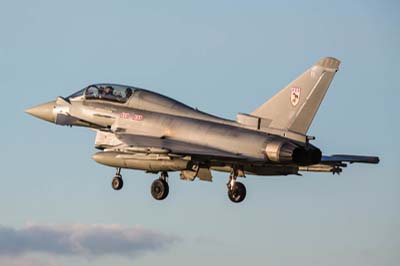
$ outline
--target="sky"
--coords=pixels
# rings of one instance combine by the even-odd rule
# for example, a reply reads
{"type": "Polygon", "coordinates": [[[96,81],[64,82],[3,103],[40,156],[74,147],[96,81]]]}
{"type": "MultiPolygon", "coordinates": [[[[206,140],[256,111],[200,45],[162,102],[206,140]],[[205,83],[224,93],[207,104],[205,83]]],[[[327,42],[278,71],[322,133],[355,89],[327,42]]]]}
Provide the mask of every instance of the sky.
{"type": "Polygon", "coordinates": [[[2,115],[0,160],[2,167],[0,193],[0,265],[14,266],[163,265],[287,265],[398,266],[400,259],[400,182],[398,171],[399,134],[400,6],[397,1],[195,1],[0,1],[0,76],[2,99],[0,110],[2,115]],[[161,203],[150,196],[150,184],[158,176],[134,170],[123,170],[124,188],[120,191],[113,191],[110,184],[115,170],[95,163],[90,157],[94,152],[94,132],[88,129],[63,127],[41,121],[23,113],[26,108],[70,94],[92,83],[106,82],[126,84],[153,90],[218,116],[234,119],[238,112],[250,113],[314,63],[326,55],[340,58],[342,64],[309,131],[324,154],[346,153],[381,156],[380,165],[350,165],[340,176],[323,173],[305,173],[301,176],[271,177],[249,176],[241,181],[247,186],[247,199],[241,204],[231,204],[226,194],[227,173],[214,173],[214,182],[181,181],[177,172],[169,174],[170,195],[161,203]]]}

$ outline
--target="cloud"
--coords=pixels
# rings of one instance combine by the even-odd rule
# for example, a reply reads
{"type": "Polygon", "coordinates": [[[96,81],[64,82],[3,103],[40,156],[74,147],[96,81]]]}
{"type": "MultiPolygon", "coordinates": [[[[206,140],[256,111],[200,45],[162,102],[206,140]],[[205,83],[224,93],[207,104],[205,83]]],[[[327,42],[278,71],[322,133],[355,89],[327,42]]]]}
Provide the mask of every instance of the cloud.
{"type": "Polygon", "coordinates": [[[25,256],[24,254],[23,256],[13,257],[0,257],[0,265],[11,266],[61,266],[64,265],[55,259],[46,257],[47,258],[39,258],[35,256],[29,255],[25,256]]]}
{"type": "Polygon", "coordinates": [[[59,225],[39,225],[31,224],[18,229],[13,228],[0,225],[0,257],[18,256],[33,253],[45,253],[50,255],[77,256],[96,257],[101,256],[114,255],[134,257],[146,253],[165,249],[179,240],[178,237],[147,229],[140,226],[129,227],[120,225],[115,225],[95,224],[91,225],[83,224],[59,225]]]}

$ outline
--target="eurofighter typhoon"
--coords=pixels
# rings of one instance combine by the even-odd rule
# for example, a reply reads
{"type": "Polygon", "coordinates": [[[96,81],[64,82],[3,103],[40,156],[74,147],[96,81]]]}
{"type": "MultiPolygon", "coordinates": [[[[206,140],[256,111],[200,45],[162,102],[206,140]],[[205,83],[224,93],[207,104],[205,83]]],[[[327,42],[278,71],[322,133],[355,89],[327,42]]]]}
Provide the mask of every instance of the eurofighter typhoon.
{"type": "Polygon", "coordinates": [[[151,194],[157,200],[164,200],[169,193],[168,172],[180,172],[180,179],[193,181],[196,177],[203,181],[212,181],[212,170],[230,173],[227,188],[229,200],[236,203],[243,201],[246,196],[246,187],[236,178],[251,175],[273,176],[298,175],[303,171],[339,173],[350,163],[365,163],[378,164],[379,157],[350,155],[322,155],[321,150],[309,142],[315,138],[306,134],[315,115],[341,62],[334,58],[328,57],[322,59],[280,91],[276,95],[249,114],[239,113],[235,121],[217,117],[190,107],[178,101],[151,91],[130,86],[111,84],[92,84],[66,98],[60,96],[54,101],[42,104],[26,110],[28,114],[58,125],[87,127],[96,130],[95,146],[99,151],[91,157],[98,163],[117,168],[112,183],[112,189],[119,190],[124,186],[120,169],[136,169],[161,175],[151,184],[151,194]]]}

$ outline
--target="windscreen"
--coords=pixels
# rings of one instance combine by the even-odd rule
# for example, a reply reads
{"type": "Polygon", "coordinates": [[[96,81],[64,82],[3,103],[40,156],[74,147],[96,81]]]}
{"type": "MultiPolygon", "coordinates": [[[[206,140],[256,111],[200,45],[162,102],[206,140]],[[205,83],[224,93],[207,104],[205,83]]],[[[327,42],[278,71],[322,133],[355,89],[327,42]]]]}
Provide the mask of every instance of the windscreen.
{"type": "Polygon", "coordinates": [[[83,95],[86,89],[87,88],[80,90],[79,91],[74,93],[71,95],[66,98],[68,99],[75,98],[83,95]]]}

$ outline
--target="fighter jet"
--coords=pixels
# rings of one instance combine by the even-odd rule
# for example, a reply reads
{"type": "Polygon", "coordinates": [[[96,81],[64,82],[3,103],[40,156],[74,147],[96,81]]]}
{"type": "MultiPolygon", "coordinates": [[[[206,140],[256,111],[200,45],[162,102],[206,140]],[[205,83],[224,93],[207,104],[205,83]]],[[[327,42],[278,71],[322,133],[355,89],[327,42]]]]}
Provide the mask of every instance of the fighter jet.
{"type": "Polygon", "coordinates": [[[249,114],[243,113],[237,114],[236,121],[222,118],[203,112],[161,94],[132,86],[113,84],[96,84],[90,85],[67,97],[57,97],[56,100],[27,109],[27,113],[41,119],[58,125],[87,127],[96,131],[95,146],[99,151],[91,157],[98,163],[116,168],[116,173],[112,181],[112,189],[119,190],[124,186],[120,169],[136,169],[160,175],[151,185],[151,194],[157,200],[164,200],[169,193],[168,172],[180,172],[180,179],[192,181],[197,178],[203,181],[212,181],[212,171],[220,171],[229,173],[227,188],[229,200],[236,203],[242,202],[246,196],[246,187],[236,179],[248,175],[276,176],[299,175],[302,171],[341,173],[348,163],[363,163],[378,164],[379,158],[374,156],[340,155],[323,156],[321,150],[310,142],[316,138],[306,135],[314,117],[340,64],[339,60],[331,57],[327,57],[320,60],[266,102],[249,114]]]}

